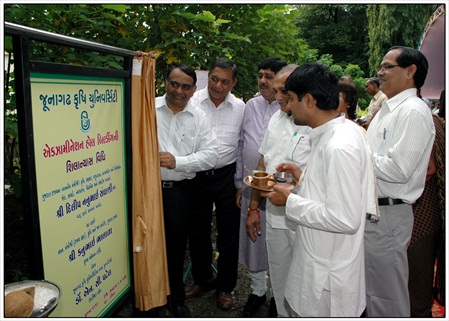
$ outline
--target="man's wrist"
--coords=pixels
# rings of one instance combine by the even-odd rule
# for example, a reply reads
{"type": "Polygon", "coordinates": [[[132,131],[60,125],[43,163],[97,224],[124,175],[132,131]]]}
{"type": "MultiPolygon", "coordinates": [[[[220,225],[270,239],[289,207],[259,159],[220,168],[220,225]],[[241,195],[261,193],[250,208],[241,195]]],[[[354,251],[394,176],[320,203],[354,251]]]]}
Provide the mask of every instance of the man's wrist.
{"type": "Polygon", "coordinates": [[[260,215],[260,210],[258,209],[252,209],[248,208],[248,215],[260,215]]]}

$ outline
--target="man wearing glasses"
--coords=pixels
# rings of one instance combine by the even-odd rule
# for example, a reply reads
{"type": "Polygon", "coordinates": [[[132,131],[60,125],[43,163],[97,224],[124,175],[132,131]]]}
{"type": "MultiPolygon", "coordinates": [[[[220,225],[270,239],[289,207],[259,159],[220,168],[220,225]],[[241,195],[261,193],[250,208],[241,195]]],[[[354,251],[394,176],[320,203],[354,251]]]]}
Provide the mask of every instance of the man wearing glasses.
{"type": "Polygon", "coordinates": [[[190,312],[185,303],[185,292],[183,280],[184,263],[187,240],[187,224],[191,216],[193,189],[192,180],[198,172],[214,168],[218,157],[216,137],[208,120],[205,113],[189,101],[196,89],[196,72],[190,67],[183,64],[177,64],[169,71],[165,81],[166,95],[156,98],[156,108],[161,175],[161,179],[164,214],[167,260],[170,288],[169,307],[174,317],[190,317],[190,312]]]}
{"type": "Polygon", "coordinates": [[[428,70],[427,58],[420,52],[410,47],[391,47],[384,57],[378,74],[380,81],[380,88],[388,98],[373,119],[367,131],[366,138],[371,148],[377,183],[378,200],[380,211],[380,220],[372,220],[368,215],[365,230],[365,251],[366,273],[367,307],[366,313],[368,317],[410,317],[410,305],[409,301],[407,248],[410,242],[414,220],[412,205],[421,195],[424,188],[427,168],[435,134],[430,108],[417,95],[417,91],[423,86],[428,70]]]}

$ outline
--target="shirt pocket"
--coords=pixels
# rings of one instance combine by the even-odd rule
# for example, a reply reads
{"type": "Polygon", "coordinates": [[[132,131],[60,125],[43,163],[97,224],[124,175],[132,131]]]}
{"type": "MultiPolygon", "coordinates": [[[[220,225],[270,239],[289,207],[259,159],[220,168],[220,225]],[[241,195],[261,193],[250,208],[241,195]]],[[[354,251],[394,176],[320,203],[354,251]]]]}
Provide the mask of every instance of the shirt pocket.
{"type": "Polygon", "coordinates": [[[178,144],[178,150],[179,156],[186,156],[191,154],[194,153],[195,149],[195,145],[196,139],[195,141],[196,133],[196,128],[195,124],[190,124],[192,125],[186,125],[180,128],[180,134],[178,144]]]}
{"type": "Polygon", "coordinates": [[[309,135],[298,135],[293,137],[292,141],[287,144],[286,155],[289,161],[293,161],[297,164],[301,164],[303,168],[306,164],[309,157],[311,147],[309,135]]]}
{"type": "Polygon", "coordinates": [[[227,124],[223,126],[222,130],[218,131],[215,131],[218,140],[225,146],[235,147],[238,146],[238,142],[240,138],[240,128],[234,124],[227,124]]]}

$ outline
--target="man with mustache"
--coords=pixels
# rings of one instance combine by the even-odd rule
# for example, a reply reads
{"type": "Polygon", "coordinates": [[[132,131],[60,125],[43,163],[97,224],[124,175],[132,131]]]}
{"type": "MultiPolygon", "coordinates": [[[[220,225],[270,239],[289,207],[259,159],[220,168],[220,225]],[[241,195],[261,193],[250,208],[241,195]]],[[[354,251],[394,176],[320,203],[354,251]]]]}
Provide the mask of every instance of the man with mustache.
{"type": "MultiPolygon", "coordinates": [[[[248,101],[245,107],[237,164],[236,177],[237,197],[236,202],[241,209],[239,263],[246,265],[251,277],[251,287],[252,291],[244,308],[242,313],[242,317],[251,317],[255,315],[261,305],[265,303],[266,299],[268,271],[268,262],[267,251],[264,232],[255,243],[248,235],[246,229],[246,224],[251,196],[251,188],[243,184],[243,178],[248,174],[244,169],[256,170],[260,159],[259,149],[266,130],[272,115],[281,108],[275,97],[275,92],[273,88],[274,77],[287,63],[275,57],[269,57],[260,62],[258,66],[258,86],[260,94],[248,101]]],[[[265,200],[263,200],[260,205],[261,228],[265,232],[265,200]]],[[[275,304],[273,299],[270,304],[275,304]]]]}
{"type": "Polygon", "coordinates": [[[424,84],[428,70],[427,58],[420,52],[412,47],[391,47],[382,60],[378,74],[381,89],[388,99],[384,101],[380,110],[374,117],[367,131],[366,138],[373,152],[373,162],[377,179],[377,187],[380,218],[378,222],[372,223],[367,222],[365,229],[365,257],[366,267],[367,317],[410,317],[410,307],[408,287],[409,270],[407,256],[407,251],[411,238],[414,221],[412,204],[420,197],[424,189],[427,169],[434,140],[435,130],[430,109],[416,94],[424,84]]]}

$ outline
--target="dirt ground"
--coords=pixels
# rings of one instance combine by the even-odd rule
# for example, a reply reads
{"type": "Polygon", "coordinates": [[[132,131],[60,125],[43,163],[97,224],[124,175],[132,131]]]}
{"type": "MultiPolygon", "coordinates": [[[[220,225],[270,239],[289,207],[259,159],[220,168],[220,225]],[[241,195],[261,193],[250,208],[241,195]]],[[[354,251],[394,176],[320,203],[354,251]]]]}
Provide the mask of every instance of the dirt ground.
{"type": "MultiPolygon", "coordinates": [[[[232,309],[228,311],[223,311],[216,306],[216,298],[215,291],[211,291],[206,293],[200,297],[186,300],[186,304],[190,311],[193,318],[239,318],[250,292],[250,279],[245,266],[241,265],[239,267],[239,276],[237,285],[233,292],[234,305],[232,309]]],[[[118,318],[122,318],[139,317],[139,313],[134,310],[130,299],[119,312],[116,316],[118,318]]],[[[261,306],[256,316],[254,317],[267,318],[268,316],[270,299],[268,296],[265,305],[261,306]]],[[[167,309],[164,309],[158,313],[160,318],[171,318],[172,316],[167,309]]],[[[191,276],[189,276],[186,281],[187,287],[193,283],[191,276]]],[[[140,317],[146,317],[144,314],[140,317]]]]}
{"type": "MultiPolygon", "coordinates": [[[[5,195],[4,202],[4,284],[21,281],[30,278],[28,270],[28,260],[27,245],[23,236],[23,232],[25,228],[25,221],[23,217],[23,210],[21,202],[16,199],[14,195],[5,195]]],[[[234,304],[233,308],[228,311],[223,311],[216,306],[216,298],[215,291],[211,291],[206,293],[200,297],[186,300],[186,304],[190,310],[192,318],[228,318],[239,317],[250,293],[250,279],[245,266],[240,265],[237,285],[233,292],[234,304]]],[[[116,313],[113,317],[120,318],[130,318],[149,317],[154,315],[145,314],[134,309],[132,300],[130,297],[116,313]]],[[[267,297],[266,304],[260,308],[256,317],[268,317],[270,297],[267,297]]],[[[172,318],[171,313],[166,309],[160,309],[158,317],[163,318],[172,318]]],[[[191,275],[189,274],[186,279],[186,287],[190,286],[193,282],[191,275]]],[[[189,262],[186,258],[186,269],[189,262]]],[[[212,238],[214,238],[214,229],[212,232],[212,238]]]]}
{"type": "MultiPolygon", "coordinates": [[[[232,309],[228,311],[224,311],[217,307],[216,302],[216,292],[212,291],[208,292],[197,298],[190,299],[186,300],[186,304],[190,311],[193,318],[239,318],[241,314],[248,297],[251,292],[250,288],[251,280],[245,265],[239,265],[238,270],[238,279],[236,287],[232,293],[234,301],[234,304],[232,309]]],[[[117,315],[117,317],[132,317],[147,316],[137,311],[133,311],[132,302],[128,302],[117,315]]],[[[261,306],[256,316],[254,317],[268,318],[270,298],[267,294],[267,299],[265,305],[261,306]]],[[[216,237],[215,216],[213,216],[211,235],[212,242],[215,242],[216,237]]],[[[159,313],[159,317],[163,318],[166,317],[170,318],[172,316],[168,309],[162,309],[159,313]]],[[[186,288],[193,284],[193,279],[190,273],[186,276],[186,288]]],[[[185,262],[185,271],[187,271],[190,260],[188,257],[185,262]]],[[[214,259],[218,256],[217,252],[214,253],[214,259]]],[[[214,261],[215,267],[217,263],[214,261]]]]}

